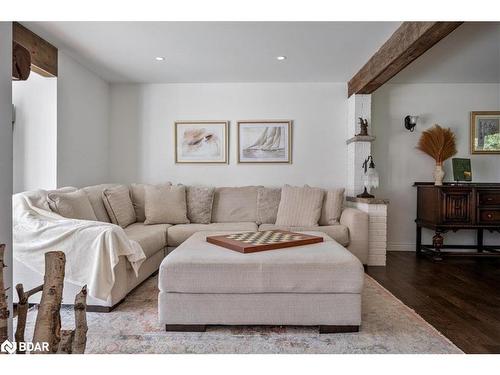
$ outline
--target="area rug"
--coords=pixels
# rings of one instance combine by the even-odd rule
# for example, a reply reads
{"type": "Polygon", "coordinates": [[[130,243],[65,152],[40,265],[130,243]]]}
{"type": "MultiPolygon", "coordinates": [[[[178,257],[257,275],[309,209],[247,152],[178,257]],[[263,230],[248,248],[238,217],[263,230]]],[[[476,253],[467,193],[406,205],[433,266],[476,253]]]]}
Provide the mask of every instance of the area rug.
{"type": "MultiPolygon", "coordinates": [[[[208,327],[205,333],[165,332],[157,322],[157,276],[153,276],[136,289],[112,313],[88,313],[88,323],[89,327],[86,353],[243,353],[349,353],[353,354],[370,353],[461,353],[463,352],[412,310],[396,298],[370,277],[366,275],[363,296],[363,313],[361,330],[357,333],[335,334],[319,334],[316,327],[258,327],[248,326],[226,327],[222,326],[208,327]]],[[[73,309],[65,307],[61,311],[63,328],[71,330],[74,326],[73,309]]],[[[26,337],[31,337],[37,308],[32,308],[29,313],[26,337]]]]}

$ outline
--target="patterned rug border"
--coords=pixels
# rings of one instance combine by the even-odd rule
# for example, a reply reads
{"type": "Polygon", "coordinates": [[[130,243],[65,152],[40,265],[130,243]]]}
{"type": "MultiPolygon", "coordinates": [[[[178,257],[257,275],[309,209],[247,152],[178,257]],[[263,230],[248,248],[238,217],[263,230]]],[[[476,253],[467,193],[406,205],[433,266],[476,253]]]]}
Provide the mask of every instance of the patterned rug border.
{"type": "MultiPolygon", "coordinates": [[[[419,314],[413,309],[407,305],[387,289],[381,284],[372,277],[365,272],[365,277],[368,277],[372,281],[378,285],[386,294],[394,298],[401,305],[407,310],[418,320],[425,324],[433,331],[447,342],[459,350],[462,354],[466,354],[462,350],[447,337],[441,332],[431,324],[428,322],[419,314]]],[[[455,354],[454,352],[449,354],[455,354]]]]}

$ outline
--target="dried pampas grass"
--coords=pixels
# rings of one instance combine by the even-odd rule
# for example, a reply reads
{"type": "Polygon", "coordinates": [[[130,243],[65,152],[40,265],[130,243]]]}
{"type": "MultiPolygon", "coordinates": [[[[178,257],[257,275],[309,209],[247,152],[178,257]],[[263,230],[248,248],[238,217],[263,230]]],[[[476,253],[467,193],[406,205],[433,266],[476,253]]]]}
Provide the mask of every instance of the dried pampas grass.
{"type": "Polygon", "coordinates": [[[451,129],[445,129],[436,124],[433,127],[423,132],[416,148],[432,157],[438,165],[442,165],[443,162],[457,153],[455,136],[451,129]]]}

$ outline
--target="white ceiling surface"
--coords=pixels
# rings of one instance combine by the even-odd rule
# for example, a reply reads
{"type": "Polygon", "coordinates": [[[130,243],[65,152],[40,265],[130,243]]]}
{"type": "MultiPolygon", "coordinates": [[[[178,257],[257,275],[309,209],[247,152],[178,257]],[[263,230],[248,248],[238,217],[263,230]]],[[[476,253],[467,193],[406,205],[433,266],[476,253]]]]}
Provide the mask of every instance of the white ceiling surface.
{"type": "Polygon", "coordinates": [[[154,83],[183,82],[347,82],[399,26],[400,22],[22,22],[29,28],[43,37],[109,82],[143,82],[154,83]],[[280,55],[285,55],[289,58],[282,63],[275,59],[280,55]],[[163,56],[167,59],[163,62],[155,61],[155,56],[163,56]]]}
{"type": "Polygon", "coordinates": [[[500,22],[466,22],[420,57],[392,79],[389,83],[500,83],[500,22]]]}

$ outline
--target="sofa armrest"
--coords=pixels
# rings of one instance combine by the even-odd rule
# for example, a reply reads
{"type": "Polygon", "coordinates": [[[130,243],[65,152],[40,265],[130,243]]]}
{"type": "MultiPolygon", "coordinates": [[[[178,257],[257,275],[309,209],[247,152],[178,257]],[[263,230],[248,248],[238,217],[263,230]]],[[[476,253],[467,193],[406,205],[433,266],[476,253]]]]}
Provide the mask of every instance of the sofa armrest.
{"type": "Polygon", "coordinates": [[[367,264],[369,248],[368,234],[369,218],[368,213],[355,208],[345,208],[342,212],[340,219],[340,223],[348,227],[349,233],[349,244],[346,248],[357,257],[363,264],[367,264]]]}

